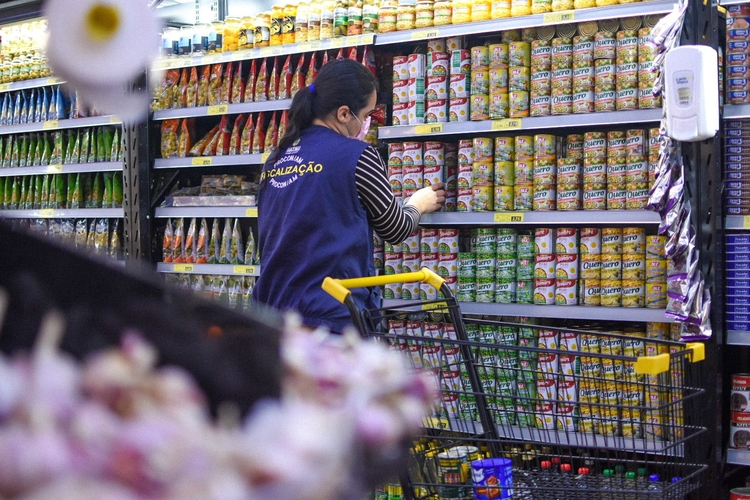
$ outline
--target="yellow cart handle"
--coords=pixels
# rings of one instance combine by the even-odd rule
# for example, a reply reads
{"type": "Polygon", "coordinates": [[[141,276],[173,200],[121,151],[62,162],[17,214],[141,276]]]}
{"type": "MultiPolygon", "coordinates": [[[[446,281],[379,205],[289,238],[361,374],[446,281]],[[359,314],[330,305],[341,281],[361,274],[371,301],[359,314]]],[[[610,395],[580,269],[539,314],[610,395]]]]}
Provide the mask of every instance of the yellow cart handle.
{"type": "MultiPolygon", "coordinates": [[[[634,369],[636,373],[640,374],[655,375],[665,372],[670,368],[670,355],[666,353],[654,356],[640,356],[635,363],[634,369]]],[[[696,363],[705,359],[705,344],[694,342],[685,344],[685,349],[691,351],[689,358],[690,363],[696,363]]]]}
{"type": "Polygon", "coordinates": [[[330,277],[326,277],[322,285],[323,289],[342,304],[350,294],[350,289],[386,285],[384,284],[421,282],[428,283],[439,290],[445,281],[443,278],[428,268],[424,267],[419,271],[408,273],[346,279],[335,279],[330,277]]]}

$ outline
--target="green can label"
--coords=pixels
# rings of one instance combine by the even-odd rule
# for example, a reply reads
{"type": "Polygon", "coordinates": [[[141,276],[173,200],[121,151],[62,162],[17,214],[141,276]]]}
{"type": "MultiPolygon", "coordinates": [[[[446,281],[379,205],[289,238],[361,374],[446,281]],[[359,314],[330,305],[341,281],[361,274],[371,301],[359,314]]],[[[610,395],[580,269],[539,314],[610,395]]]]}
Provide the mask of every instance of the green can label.
{"type": "Polygon", "coordinates": [[[474,279],[476,276],[476,272],[477,260],[476,255],[472,252],[462,252],[458,254],[458,273],[459,283],[461,278],[469,278],[474,279]]]}
{"type": "MultiPolygon", "coordinates": [[[[476,272],[477,284],[480,280],[487,279],[494,279],[495,277],[496,258],[494,253],[488,253],[486,254],[477,254],[476,263],[476,272]]],[[[479,286],[477,290],[479,291],[479,286]]]]}
{"type": "Polygon", "coordinates": [[[477,278],[476,287],[476,302],[485,303],[490,303],[494,302],[495,287],[495,283],[493,278],[477,278]]]}
{"type": "Polygon", "coordinates": [[[534,238],[533,234],[527,234],[522,233],[518,235],[517,242],[517,255],[520,257],[533,257],[535,253],[535,246],[534,238]]]}
{"type": "Polygon", "coordinates": [[[500,279],[496,280],[495,289],[495,303],[511,303],[515,302],[516,290],[516,284],[515,279],[507,278],[505,279],[500,279]]]}
{"type": "Polygon", "coordinates": [[[495,264],[495,277],[498,279],[510,279],[512,280],[516,278],[516,271],[518,260],[513,252],[508,254],[498,254],[495,264]]]}
{"type": "Polygon", "coordinates": [[[520,280],[516,282],[516,303],[521,303],[528,304],[532,303],[533,297],[533,280],[520,280]]]}

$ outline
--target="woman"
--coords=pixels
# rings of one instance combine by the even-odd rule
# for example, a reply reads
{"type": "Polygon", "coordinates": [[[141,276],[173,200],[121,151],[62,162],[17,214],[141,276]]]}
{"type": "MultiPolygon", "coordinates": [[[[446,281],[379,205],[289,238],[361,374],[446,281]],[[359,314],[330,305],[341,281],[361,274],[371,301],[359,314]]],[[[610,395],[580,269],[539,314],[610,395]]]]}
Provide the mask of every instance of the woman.
{"type": "MultiPolygon", "coordinates": [[[[337,333],[352,322],[347,308],[320,288],[325,277],[350,278],[374,275],[373,230],[390,243],[399,243],[415,230],[421,214],[438,210],[444,202],[445,195],[442,183],[417,191],[403,207],[392,193],[384,164],[378,152],[361,140],[367,132],[376,103],[377,79],[361,64],[348,58],[330,61],[322,68],[313,84],[300,90],[292,101],[286,134],[262,169],[259,196],[259,246],[262,273],[253,291],[253,300],[281,310],[297,310],[309,327],[326,326],[337,333]]],[[[353,297],[360,308],[380,307],[379,291],[375,289],[352,290],[353,297]]]]}

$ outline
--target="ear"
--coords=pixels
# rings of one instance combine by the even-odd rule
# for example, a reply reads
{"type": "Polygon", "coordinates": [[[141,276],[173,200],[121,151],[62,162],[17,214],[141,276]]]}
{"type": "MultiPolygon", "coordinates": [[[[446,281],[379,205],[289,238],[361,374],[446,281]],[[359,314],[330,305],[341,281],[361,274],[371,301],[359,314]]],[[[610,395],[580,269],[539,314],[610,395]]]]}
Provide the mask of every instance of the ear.
{"type": "Polygon", "coordinates": [[[351,112],[348,106],[340,106],[336,112],[336,116],[339,122],[343,123],[347,122],[349,118],[348,118],[351,113],[351,112]]]}

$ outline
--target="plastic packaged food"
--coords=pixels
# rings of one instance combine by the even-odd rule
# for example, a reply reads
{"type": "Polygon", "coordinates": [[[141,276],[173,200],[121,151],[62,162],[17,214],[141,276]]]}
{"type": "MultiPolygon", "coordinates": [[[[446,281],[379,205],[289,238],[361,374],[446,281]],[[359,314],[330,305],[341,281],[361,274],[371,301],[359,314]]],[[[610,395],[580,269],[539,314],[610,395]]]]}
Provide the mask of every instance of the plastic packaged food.
{"type": "Polygon", "coordinates": [[[113,219],[112,226],[110,231],[109,252],[109,256],[115,258],[119,258],[121,251],[120,244],[119,223],[119,219],[113,219]]]}
{"type": "Polygon", "coordinates": [[[172,241],[172,262],[176,263],[180,263],[184,262],[183,248],[184,246],[184,219],[178,218],[174,227],[172,241]]]}
{"type": "Polygon", "coordinates": [[[177,86],[175,93],[175,108],[185,108],[187,105],[187,97],[189,78],[189,72],[188,68],[182,68],[177,86]]]}
{"type": "Polygon", "coordinates": [[[265,140],[263,144],[263,152],[270,152],[277,146],[278,142],[278,126],[276,118],[278,112],[274,111],[265,134],[265,140]]]}
{"type": "Polygon", "coordinates": [[[123,172],[115,172],[112,179],[112,193],[113,197],[112,201],[113,205],[112,208],[121,208],[123,205],[123,172]]]}
{"type": "Polygon", "coordinates": [[[120,158],[122,142],[120,138],[120,130],[121,129],[117,128],[112,135],[110,150],[110,152],[107,156],[109,161],[115,162],[120,158]]]}
{"type": "Polygon", "coordinates": [[[260,154],[264,152],[263,148],[265,143],[265,131],[263,130],[264,120],[264,113],[260,112],[257,119],[254,129],[251,142],[251,154],[260,154]]]}
{"type": "Polygon", "coordinates": [[[224,222],[224,227],[221,239],[221,242],[219,250],[219,260],[218,258],[220,264],[229,264],[230,260],[232,240],[232,219],[226,218],[224,222]]]}
{"type": "Polygon", "coordinates": [[[208,105],[209,86],[211,78],[211,65],[206,65],[200,69],[199,77],[198,82],[197,93],[196,106],[204,106],[208,105]]]}
{"type": "Polygon", "coordinates": [[[54,176],[55,196],[55,206],[51,207],[60,209],[62,208],[66,208],[67,197],[66,186],[66,175],[59,174],[54,176]]]}
{"type": "Polygon", "coordinates": [[[230,144],[231,130],[229,126],[229,115],[224,115],[221,119],[219,128],[219,132],[217,141],[216,146],[216,150],[215,154],[218,156],[221,156],[229,154],[230,144]]]}
{"type": "MultiPolygon", "coordinates": [[[[177,135],[177,157],[183,158],[188,156],[191,147],[192,141],[191,137],[192,121],[188,119],[184,119],[181,123],[177,135]]],[[[106,128],[100,136],[104,136],[105,140],[103,152],[110,151],[111,149],[111,132],[106,128]],[[110,137],[109,141],[110,143],[110,148],[106,148],[107,137],[110,137]]]]}
{"type": "Polygon", "coordinates": [[[240,223],[239,219],[234,219],[234,222],[232,232],[232,238],[228,260],[230,264],[242,264],[244,260],[243,240],[239,224],[240,223]]]}
{"type": "Polygon", "coordinates": [[[211,66],[208,86],[207,103],[210,106],[222,104],[222,88],[223,64],[215,64],[211,66]]]}
{"type": "MultiPolygon", "coordinates": [[[[87,160],[88,163],[92,163],[97,161],[98,144],[98,137],[101,132],[100,128],[93,128],[91,132],[89,152],[87,160]]],[[[176,150],[176,134],[175,136],[175,152],[176,150]]],[[[175,135],[176,133],[176,127],[175,129],[175,135]]]]}
{"type": "Polygon", "coordinates": [[[197,223],[196,218],[192,218],[187,232],[185,237],[185,241],[183,250],[184,262],[187,263],[195,263],[195,245],[196,227],[197,223]]]}
{"type": "Polygon", "coordinates": [[[278,78],[278,88],[277,99],[288,99],[291,97],[292,85],[292,80],[294,73],[292,68],[291,55],[289,55],[286,60],[281,70],[281,72],[278,78]]]}
{"type": "Polygon", "coordinates": [[[247,119],[247,115],[241,114],[236,117],[232,130],[229,141],[228,152],[229,155],[235,155],[240,154],[241,146],[241,136],[245,123],[247,119]]]}
{"type": "Polygon", "coordinates": [[[279,91],[279,83],[280,77],[278,65],[279,65],[279,58],[274,57],[270,75],[268,81],[268,100],[274,100],[278,99],[279,91]]]}
{"type": "Polygon", "coordinates": [[[189,152],[189,156],[204,156],[204,150],[209,142],[213,139],[214,135],[220,130],[218,125],[213,128],[202,138],[193,145],[189,152]]]}
{"type": "Polygon", "coordinates": [[[238,104],[244,102],[245,88],[246,88],[245,83],[242,78],[242,72],[243,62],[239,61],[234,64],[234,70],[227,99],[229,104],[238,104]]]}
{"type": "MultiPolygon", "coordinates": [[[[177,132],[180,125],[180,119],[175,119],[173,120],[166,120],[162,123],[161,130],[161,152],[162,158],[173,158],[177,157],[178,148],[177,143],[177,132]]],[[[55,143],[55,149],[53,150],[52,161],[54,164],[58,158],[58,163],[61,155],[57,153],[58,147],[58,140],[59,132],[55,132],[53,135],[55,143]]]]}
{"type": "Polygon", "coordinates": [[[103,254],[108,253],[109,233],[109,223],[108,219],[98,219],[96,226],[96,234],[95,238],[94,247],[96,253],[103,254]]]}
{"type": "MultiPolygon", "coordinates": [[[[75,247],[80,250],[86,248],[87,238],[87,224],[85,219],[80,219],[76,221],[75,228],[75,247]]],[[[170,261],[171,259],[171,250],[170,252],[170,261]]]]}
{"type": "Polygon", "coordinates": [[[195,246],[195,263],[200,264],[208,263],[209,247],[209,239],[208,226],[205,218],[202,217],[195,246]]]}
{"type": "Polygon", "coordinates": [[[221,239],[221,235],[219,223],[219,219],[215,218],[213,221],[212,228],[209,241],[208,254],[208,263],[213,264],[219,263],[219,259],[221,239]]]}
{"type": "Polygon", "coordinates": [[[269,100],[268,91],[269,87],[268,82],[267,68],[267,64],[266,59],[263,59],[258,73],[255,80],[255,86],[253,96],[253,100],[256,102],[269,100]]]}

